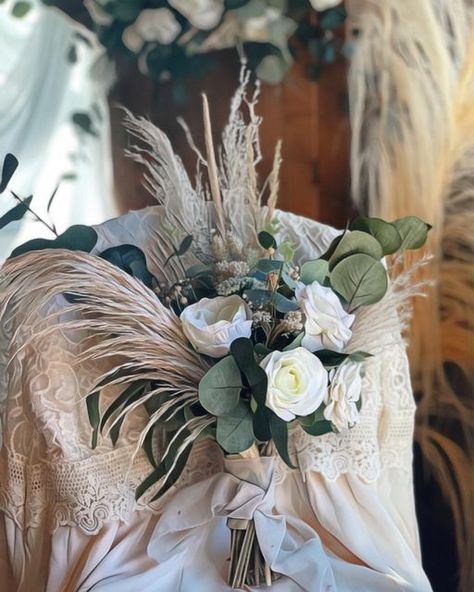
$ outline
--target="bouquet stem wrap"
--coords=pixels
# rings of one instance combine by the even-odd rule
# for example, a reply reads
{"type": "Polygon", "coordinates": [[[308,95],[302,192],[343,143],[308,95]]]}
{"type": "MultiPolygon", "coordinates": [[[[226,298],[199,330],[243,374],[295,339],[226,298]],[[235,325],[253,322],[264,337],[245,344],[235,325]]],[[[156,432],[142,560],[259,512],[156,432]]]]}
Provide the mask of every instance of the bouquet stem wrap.
{"type": "MultiPolygon", "coordinates": [[[[165,508],[162,516],[154,531],[148,549],[149,555],[161,563],[171,562],[177,553],[187,557],[191,565],[187,566],[188,573],[199,573],[202,578],[206,573],[202,553],[209,553],[209,543],[204,533],[209,533],[213,524],[224,518],[228,521],[246,521],[248,525],[252,524],[264,562],[273,573],[282,576],[272,585],[272,590],[281,590],[287,592],[308,592],[336,589],[332,568],[317,533],[300,519],[276,514],[275,505],[275,457],[264,456],[255,458],[230,457],[225,459],[225,471],[179,491],[165,508]]],[[[209,569],[218,568],[224,574],[223,566],[216,566],[212,559],[207,556],[209,569]]]]}

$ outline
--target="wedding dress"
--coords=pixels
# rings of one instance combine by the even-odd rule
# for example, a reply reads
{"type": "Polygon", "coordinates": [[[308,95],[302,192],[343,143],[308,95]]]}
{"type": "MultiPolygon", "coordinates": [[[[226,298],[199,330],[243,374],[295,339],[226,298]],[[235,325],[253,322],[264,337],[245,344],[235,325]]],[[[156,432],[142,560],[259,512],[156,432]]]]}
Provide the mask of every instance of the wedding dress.
{"type": "MultiPolygon", "coordinates": [[[[0,328],[0,380],[2,443],[0,454],[0,579],[6,592],[59,591],[139,592],[223,592],[229,589],[225,581],[225,565],[230,537],[223,517],[209,517],[208,522],[180,529],[181,510],[191,520],[210,511],[213,478],[221,473],[223,460],[215,444],[204,440],[197,444],[188,467],[176,486],[158,503],[135,502],[135,488],[151,471],[146,457],[140,453],[131,464],[135,438],[145,419],[138,411],[126,421],[115,449],[105,436],[91,449],[91,431],[84,398],[92,388],[99,369],[75,363],[84,336],[59,330],[31,341],[30,321],[46,313],[35,306],[35,294],[13,294],[0,328]],[[21,302],[21,328],[14,313],[21,302]]],[[[272,585],[272,590],[285,592],[428,591],[432,589],[422,569],[413,494],[412,445],[415,407],[410,384],[408,365],[395,309],[391,331],[363,331],[366,342],[350,343],[348,348],[367,349],[374,354],[367,362],[360,424],[348,432],[312,438],[297,430],[291,436],[290,451],[299,468],[293,471],[278,460],[274,470],[274,513],[284,517],[286,534],[278,556],[286,574],[272,585]]],[[[94,253],[119,244],[135,244],[146,253],[150,270],[156,272],[156,262],[148,257],[160,208],[155,207],[125,215],[96,227],[99,237],[94,253]]],[[[319,223],[278,211],[281,234],[294,240],[298,259],[320,255],[338,232],[319,223]]],[[[61,310],[62,302],[56,298],[48,311],[61,310]]],[[[278,544],[269,528],[267,545],[278,544]]],[[[37,265],[42,266],[40,252],[36,253],[37,265]]]]}

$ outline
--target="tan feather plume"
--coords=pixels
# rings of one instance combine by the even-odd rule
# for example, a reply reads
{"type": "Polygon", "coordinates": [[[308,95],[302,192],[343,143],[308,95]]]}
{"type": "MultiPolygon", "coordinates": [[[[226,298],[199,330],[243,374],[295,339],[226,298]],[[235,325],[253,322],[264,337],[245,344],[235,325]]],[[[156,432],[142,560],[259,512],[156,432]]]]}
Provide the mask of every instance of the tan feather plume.
{"type": "Polygon", "coordinates": [[[350,70],[349,89],[353,135],[352,154],[353,196],[358,205],[370,215],[391,219],[408,215],[418,215],[434,225],[427,249],[435,255],[430,264],[420,269],[418,277],[436,282],[427,299],[414,301],[410,356],[415,387],[419,394],[417,439],[451,505],[456,524],[457,541],[462,567],[461,590],[470,590],[474,584],[470,569],[474,548],[471,529],[473,519],[472,460],[460,446],[435,429],[439,418],[450,417],[465,430],[467,451],[472,437],[473,416],[465,397],[450,383],[445,372],[445,363],[454,363],[473,384],[474,321],[471,308],[474,298],[472,258],[474,250],[474,37],[472,3],[467,0],[349,0],[347,4],[352,26],[359,30],[350,70]]]}

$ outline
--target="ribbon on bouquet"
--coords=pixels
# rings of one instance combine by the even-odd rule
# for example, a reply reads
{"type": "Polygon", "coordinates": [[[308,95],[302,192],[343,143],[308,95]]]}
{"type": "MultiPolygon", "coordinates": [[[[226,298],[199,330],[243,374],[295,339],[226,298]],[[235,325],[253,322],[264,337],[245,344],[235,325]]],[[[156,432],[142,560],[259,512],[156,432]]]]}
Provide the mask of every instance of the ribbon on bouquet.
{"type": "MultiPolygon", "coordinates": [[[[271,588],[288,592],[329,592],[336,589],[332,568],[317,533],[299,518],[275,514],[275,457],[260,457],[250,459],[244,458],[226,459],[224,472],[178,491],[172,500],[167,504],[151,538],[148,548],[148,554],[159,562],[185,557],[189,562],[194,554],[193,543],[193,533],[206,530],[206,526],[220,519],[254,520],[256,534],[263,557],[273,572],[282,576],[271,588]]],[[[220,590],[229,590],[223,581],[220,590]]],[[[205,541],[200,541],[201,548],[206,546],[205,541]]],[[[211,556],[208,563],[212,564],[211,556]]]]}

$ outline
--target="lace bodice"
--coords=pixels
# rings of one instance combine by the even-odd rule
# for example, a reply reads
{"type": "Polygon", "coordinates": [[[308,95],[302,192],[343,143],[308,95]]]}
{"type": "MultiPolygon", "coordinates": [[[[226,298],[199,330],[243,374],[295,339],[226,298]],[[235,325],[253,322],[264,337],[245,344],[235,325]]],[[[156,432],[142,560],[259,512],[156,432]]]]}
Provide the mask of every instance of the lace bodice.
{"type": "MultiPolygon", "coordinates": [[[[84,400],[102,369],[77,363],[84,335],[55,330],[46,337],[31,339],[31,322],[47,312],[61,311],[61,300],[51,301],[49,311],[37,310],[33,296],[22,295],[23,323],[20,330],[7,315],[0,332],[0,411],[2,434],[2,447],[0,453],[0,508],[15,520],[20,528],[45,524],[53,531],[60,525],[78,525],[86,532],[95,534],[106,521],[117,520],[127,522],[134,510],[145,508],[159,513],[161,504],[149,504],[147,498],[135,502],[135,488],[152,470],[141,450],[134,459],[136,436],[143,426],[144,417],[139,410],[127,419],[116,446],[107,437],[99,437],[97,448],[91,449],[91,430],[84,400]],[[12,342],[20,346],[13,358],[12,342]]],[[[364,349],[375,355],[366,362],[360,424],[347,433],[312,438],[297,428],[290,437],[290,451],[302,471],[319,471],[327,480],[336,480],[341,474],[351,472],[367,482],[375,481],[384,469],[396,467],[407,472],[411,471],[414,406],[404,345],[401,338],[398,318],[389,294],[383,302],[358,316],[349,349],[364,349]]],[[[98,227],[99,238],[96,253],[116,244],[131,243],[140,247],[147,256],[150,270],[156,273],[160,262],[151,255],[158,207],[134,212],[98,227]]],[[[294,241],[298,257],[311,258],[321,253],[337,233],[334,229],[293,215],[279,212],[280,232],[294,241]]],[[[189,464],[176,487],[198,481],[220,470],[222,459],[216,445],[203,440],[195,447],[189,464]]],[[[278,482],[284,481],[288,468],[280,462],[277,470],[278,482]]],[[[8,306],[14,307],[18,304],[14,297],[8,306]]],[[[106,397],[113,397],[116,393],[110,389],[106,397]]]]}

